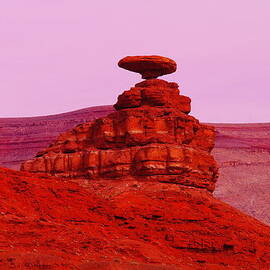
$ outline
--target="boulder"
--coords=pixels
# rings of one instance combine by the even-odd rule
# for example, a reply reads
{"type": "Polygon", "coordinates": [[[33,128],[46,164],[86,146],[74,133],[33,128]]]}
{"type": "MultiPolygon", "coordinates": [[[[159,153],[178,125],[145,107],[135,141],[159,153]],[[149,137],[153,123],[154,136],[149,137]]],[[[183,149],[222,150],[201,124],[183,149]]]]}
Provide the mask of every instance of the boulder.
{"type": "Polygon", "coordinates": [[[120,60],[118,64],[119,67],[141,74],[143,79],[151,79],[156,78],[163,75],[169,74],[175,72],[177,67],[176,63],[172,59],[165,57],[155,55],[151,55],[149,56],[128,56],[120,60]]]}

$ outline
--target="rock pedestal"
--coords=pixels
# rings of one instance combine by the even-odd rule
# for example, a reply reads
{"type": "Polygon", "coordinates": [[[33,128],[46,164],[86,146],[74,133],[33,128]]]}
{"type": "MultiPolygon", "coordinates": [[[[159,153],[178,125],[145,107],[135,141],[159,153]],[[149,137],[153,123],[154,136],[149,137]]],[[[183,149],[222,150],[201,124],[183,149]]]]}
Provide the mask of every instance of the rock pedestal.
{"type": "Polygon", "coordinates": [[[118,62],[121,67],[140,73],[143,77],[148,79],[137,84],[129,90],[120,95],[117,102],[114,106],[117,111],[103,118],[79,125],[70,131],[60,135],[56,142],[43,151],[38,153],[34,159],[23,163],[21,167],[22,171],[41,172],[63,177],[72,177],[92,179],[113,179],[166,182],[207,189],[212,192],[217,178],[217,165],[210,153],[214,145],[214,128],[200,123],[197,119],[188,115],[190,111],[190,98],[179,94],[178,84],[154,78],[158,76],[170,73],[175,71],[176,65],[173,61],[163,57],[153,56],[143,57],[127,57],[118,62]]]}
{"type": "MultiPolygon", "coordinates": [[[[1,231],[0,242],[1,250],[0,255],[1,269],[24,269],[29,266],[36,266],[40,269],[57,269],[61,270],[74,269],[126,269],[207,270],[247,270],[270,269],[270,228],[217,199],[208,191],[213,191],[217,175],[217,166],[210,152],[214,144],[214,128],[199,123],[194,117],[188,115],[190,108],[190,99],[180,95],[177,84],[153,78],[149,78],[122,94],[115,105],[116,111],[105,117],[78,126],[66,133],[60,135],[56,142],[40,153],[32,160],[25,162],[21,170],[48,173],[40,175],[0,169],[0,177],[2,184],[0,191],[0,223],[1,231]],[[49,175],[62,176],[67,178],[53,177],[49,175]]],[[[138,73],[147,72],[146,64],[141,66],[138,73]]],[[[157,72],[164,74],[163,70],[157,72]]]]}

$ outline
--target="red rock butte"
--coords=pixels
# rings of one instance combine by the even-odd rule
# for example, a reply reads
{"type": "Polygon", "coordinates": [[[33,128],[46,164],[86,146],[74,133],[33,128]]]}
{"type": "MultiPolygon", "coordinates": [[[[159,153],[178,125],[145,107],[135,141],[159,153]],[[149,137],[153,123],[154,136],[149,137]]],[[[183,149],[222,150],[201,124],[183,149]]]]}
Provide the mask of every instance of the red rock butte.
{"type": "MultiPolygon", "coordinates": [[[[213,127],[201,124],[197,119],[188,115],[190,111],[190,98],[179,94],[178,84],[158,79],[148,79],[137,84],[129,90],[120,95],[117,102],[114,106],[117,111],[103,118],[77,126],[70,131],[60,135],[56,142],[43,151],[39,152],[34,159],[24,162],[20,168],[24,171],[48,173],[55,176],[92,179],[113,179],[166,182],[207,189],[212,192],[218,175],[217,165],[210,152],[214,146],[215,133],[213,127]]],[[[140,63],[138,70],[142,72],[151,73],[154,66],[156,74],[164,74],[164,57],[135,57],[140,63]]]]}

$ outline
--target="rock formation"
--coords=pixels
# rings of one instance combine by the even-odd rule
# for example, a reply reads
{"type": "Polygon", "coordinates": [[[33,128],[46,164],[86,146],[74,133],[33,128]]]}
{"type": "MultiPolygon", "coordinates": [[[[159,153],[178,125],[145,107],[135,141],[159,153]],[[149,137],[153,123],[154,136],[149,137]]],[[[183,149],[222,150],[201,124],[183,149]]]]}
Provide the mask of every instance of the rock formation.
{"type": "Polygon", "coordinates": [[[62,135],[47,149],[39,153],[36,158],[23,164],[22,169],[41,173],[18,172],[0,168],[1,187],[0,192],[0,270],[9,269],[95,270],[99,269],[135,270],[266,270],[270,269],[270,227],[263,224],[213,197],[212,193],[217,176],[217,166],[210,152],[213,147],[214,137],[214,128],[201,124],[194,118],[188,115],[189,110],[188,99],[178,96],[178,90],[175,84],[156,79],[148,79],[120,96],[115,106],[117,111],[106,117],[85,123],[62,135]]]}
{"type": "Polygon", "coordinates": [[[127,56],[119,61],[118,66],[131,71],[136,72],[141,74],[143,79],[153,79],[163,75],[169,74],[175,72],[177,67],[176,62],[171,59],[165,57],[157,56],[127,56]]]}
{"type": "MultiPolygon", "coordinates": [[[[24,171],[46,173],[53,175],[64,177],[95,179],[115,179],[128,178],[143,181],[154,181],[175,183],[188,186],[204,188],[212,192],[217,178],[217,165],[210,152],[214,146],[214,128],[201,124],[194,117],[187,115],[190,111],[190,98],[179,94],[178,84],[158,79],[149,79],[139,83],[118,97],[118,101],[114,106],[117,111],[103,118],[77,126],[72,130],[63,134],[47,149],[38,153],[35,159],[24,162],[21,168],[24,171]]],[[[174,70],[166,67],[168,62],[167,58],[151,56],[149,57],[127,57],[120,61],[119,65],[128,69],[132,68],[145,76],[153,78],[157,74],[163,75],[174,70]],[[155,75],[148,75],[154,71],[155,75]]]]}

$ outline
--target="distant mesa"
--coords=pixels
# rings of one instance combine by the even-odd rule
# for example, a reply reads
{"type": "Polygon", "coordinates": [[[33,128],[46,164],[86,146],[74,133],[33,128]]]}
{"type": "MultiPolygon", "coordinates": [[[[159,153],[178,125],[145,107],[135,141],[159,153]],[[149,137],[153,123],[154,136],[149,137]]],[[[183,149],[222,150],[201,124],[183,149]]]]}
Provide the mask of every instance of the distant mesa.
{"type": "Polygon", "coordinates": [[[139,73],[141,74],[143,79],[154,79],[160,76],[161,76],[175,72],[177,68],[177,66],[176,62],[169,58],[155,55],[150,55],[152,56],[128,56],[124,58],[119,61],[118,66],[127,70],[139,73]]]}

